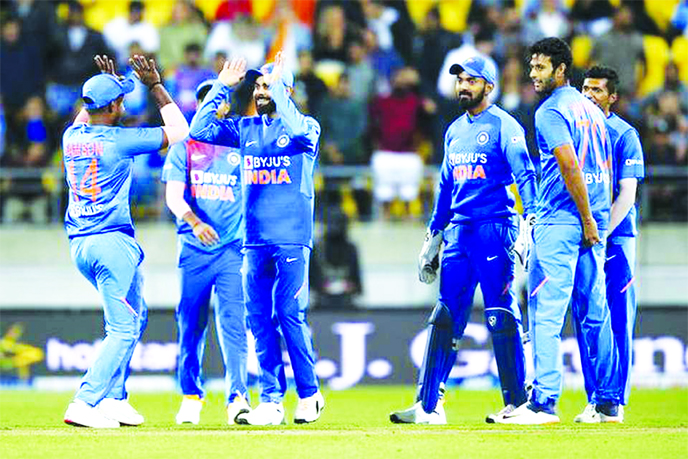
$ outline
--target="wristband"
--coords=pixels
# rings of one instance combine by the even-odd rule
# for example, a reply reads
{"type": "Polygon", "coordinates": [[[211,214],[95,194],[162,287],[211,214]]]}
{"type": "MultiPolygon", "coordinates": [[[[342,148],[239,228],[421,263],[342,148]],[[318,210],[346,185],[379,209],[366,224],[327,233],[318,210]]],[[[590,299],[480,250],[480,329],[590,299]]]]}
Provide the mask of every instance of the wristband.
{"type": "Polygon", "coordinates": [[[149,85],[149,90],[151,90],[157,85],[162,85],[162,82],[160,81],[158,81],[156,82],[150,86],[149,85]]]}

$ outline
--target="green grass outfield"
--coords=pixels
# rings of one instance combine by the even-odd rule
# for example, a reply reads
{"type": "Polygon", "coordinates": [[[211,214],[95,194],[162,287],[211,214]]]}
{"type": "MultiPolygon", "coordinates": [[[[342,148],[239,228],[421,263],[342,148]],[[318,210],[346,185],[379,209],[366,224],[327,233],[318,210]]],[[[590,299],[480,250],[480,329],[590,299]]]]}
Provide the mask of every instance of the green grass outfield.
{"type": "Polygon", "coordinates": [[[407,407],[413,402],[414,388],[376,386],[357,388],[340,392],[325,391],[327,407],[320,420],[315,424],[299,426],[290,423],[296,401],[292,390],[285,402],[290,425],[279,427],[226,426],[221,393],[209,393],[200,426],[177,426],[173,422],[180,399],[176,394],[131,394],[131,402],[147,419],[143,427],[98,431],[68,426],[62,423],[62,415],[73,394],[6,390],[0,392],[0,458],[75,458],[79,459],[142,458],[153,459],[190,458],[275,458],[324,459],[347,458],[491,458],[558,458],[688,458],[688,389],[634,390],[624,425],[576,425],[571,420],[586,403],[583,392],[565,391],[559,406],[559,414],[563,422],[553,426],[495,426],[484,423],[484,416],[499,407],[498,391],[450,390],[446,406],[449,426],[392,425],[387,418],[390,411],[407,407]]]}

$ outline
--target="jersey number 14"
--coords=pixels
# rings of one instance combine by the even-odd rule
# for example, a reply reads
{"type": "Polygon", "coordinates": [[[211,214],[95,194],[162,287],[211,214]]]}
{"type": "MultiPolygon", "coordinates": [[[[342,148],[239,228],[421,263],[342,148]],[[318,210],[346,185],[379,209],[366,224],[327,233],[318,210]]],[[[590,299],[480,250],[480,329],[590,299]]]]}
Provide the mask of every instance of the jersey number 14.
{"type": "Polygon", "coordinates": [[[90,196],[91,201],[95,202],[101,189],[98,185],[97,175],[98,173],[98,164],[97,159],[93,158],[90,162],[84,173],[78,186],[75,172],[74,161],[70,161],[68,168],[68,182],[73,195],[74,201],[79,201],[79,196],[90,196]]]}

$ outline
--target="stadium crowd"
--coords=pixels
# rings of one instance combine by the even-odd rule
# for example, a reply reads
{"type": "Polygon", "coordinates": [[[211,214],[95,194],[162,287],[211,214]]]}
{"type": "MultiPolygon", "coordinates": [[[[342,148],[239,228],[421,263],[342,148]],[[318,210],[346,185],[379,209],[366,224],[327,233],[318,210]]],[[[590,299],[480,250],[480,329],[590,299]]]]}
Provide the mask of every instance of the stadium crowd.
{"type": "MultiPolygon", "coordinates": [[[[79,109],[81,84],[98,70],[92,56],[99,54],[115,55],[122,74],[131,75],[126,59],[135,53],[154,57],[162,69],[165,84],[189,121],[195,110],[195,89],[200,82],[216,76],[225,60],[243,55],[252,69],[271,59],[280,48],[296,78],[294,99],[302,111],[315,117],[323,127],[320,149],[321,180],[316,184],[320,203],[340,207],[348,216],[361,219],[407,217],[425,219],[431,207],[434,175],[424,173],[424,165],[439,164],[443,155],[442,137],[447,126],[457,115],[449,66],[472,54],[483,53],[493,59],[500,71],[493,99],[526,127],[530,153],[537,164],[533,115],[539,101],[527,76],[525,53],[527,44],[547,36],[563,37],[572,47],[574,56],[574,85],[580,87],[582,73],[595,62],[616,68],[621,76],[621,99],[615,110],[639,130],[648,166],[671,166],[663,170],[684,171],[688,163],[688,3],[684,0],[651,1],[597,0],[398,0],[231,0],[61,1],[7,0],[0,1],[2,32],[0,51],[0,164],[7,173],[2,174],[0,206],[3,221],[44,218],[51,204],[50,190],[63,189],[41,171],[61,164],[61,133],[79,109]]],[[[163,200],[159,178],[165,152],[136,159],[134,201],[137,216],[162,216],[163,200]]],[[[654,178],[651,171],[649,201],[654,219],[686,220],[688,207],[686,181],[654,178]]],[[[143,85],[125,97],[128,126],[160,125],[159,114],[143,85]]],[[[236,114],[251,113],[250,90],[232,108],[236,114]]]]}

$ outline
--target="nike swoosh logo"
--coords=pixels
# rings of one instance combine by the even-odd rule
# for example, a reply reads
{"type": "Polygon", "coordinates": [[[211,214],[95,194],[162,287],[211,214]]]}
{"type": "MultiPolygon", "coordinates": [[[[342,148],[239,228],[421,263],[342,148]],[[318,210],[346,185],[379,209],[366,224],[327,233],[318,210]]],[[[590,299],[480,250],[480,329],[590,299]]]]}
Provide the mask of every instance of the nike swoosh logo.
{"type": "Polygon", "coordinates": [[[257,141],[253,140],[255,141],[250,141],[245,143],[245,147],[249,147],[257,143],[257,141]]]}
{"type": "Polygon", "coordinates": [[[487,257],[487,261],[491,261],[497,258],[499,256],[493,256],[491,257],[487,257]]]}
{"type": "Polygon", "coordinates": [[[606,261],[608,261],[616,257],[616,255],[612,255],[612,256],[606,258],[606,261]]]}
{"type": "Polygon", "coordinates": [[[206,155],[202,154],[192,154],[191,157],[192,160],[198,160],[202,159],[206,157],[206,155]]]}
{"type": "Polygon", "coordinates": [[[286,261],[288,263],[290,263],[297,260],[297,258],[287,258],[286,261]]]}

